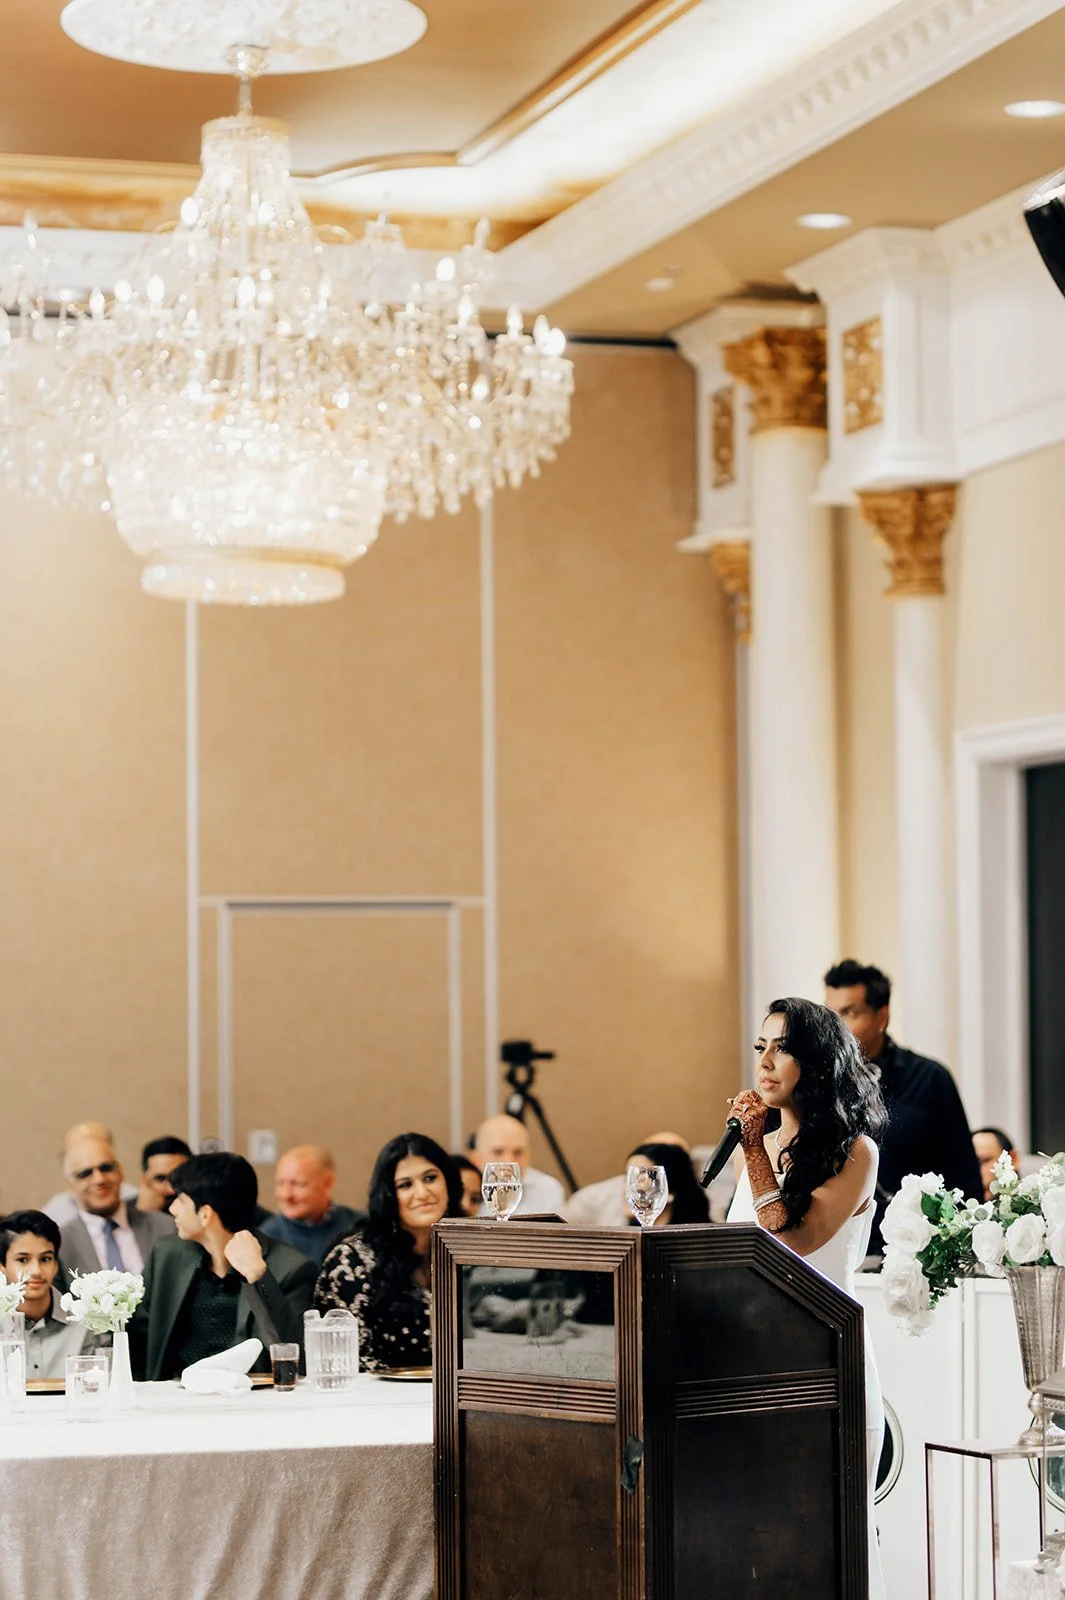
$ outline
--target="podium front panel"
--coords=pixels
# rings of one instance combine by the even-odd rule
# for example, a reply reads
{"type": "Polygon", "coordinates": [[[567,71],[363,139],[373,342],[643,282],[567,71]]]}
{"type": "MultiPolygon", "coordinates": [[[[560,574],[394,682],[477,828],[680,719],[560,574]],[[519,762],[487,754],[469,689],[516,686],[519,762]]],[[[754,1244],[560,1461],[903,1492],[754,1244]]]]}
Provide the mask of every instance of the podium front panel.
{"type": "Polygon", "coordinates": [[[867,1600],[862,1313],[860,1306],[755,1225],[604,1229],[454,1220],[438,1225],[433,1241],[437,1600],[736,1600],[762,1586],[778,1600],[867,1600]]]}

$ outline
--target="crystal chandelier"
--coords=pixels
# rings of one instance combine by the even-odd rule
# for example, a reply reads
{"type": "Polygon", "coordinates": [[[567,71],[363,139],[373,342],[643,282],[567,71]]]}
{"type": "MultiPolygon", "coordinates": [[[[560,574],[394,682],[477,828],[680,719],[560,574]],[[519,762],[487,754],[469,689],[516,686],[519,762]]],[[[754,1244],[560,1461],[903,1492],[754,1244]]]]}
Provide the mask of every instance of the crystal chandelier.
{"type": "Polygon", "coordinates": [[[0,335],[0,474],[38,492],[110,510],[124,539],[143,561],[144,590],[160,596],[251,605],[307,603],[341,595],[344,568],[373,544],[383,517],[455,511],[467,494],[482,506],[498,488],[536,474],[568,435],[572,374],[562,334],[540,318],[530,336],[513,310],[504,333],[490,339],[479,316],[492,271],[483,225],[471,247],[439,261],[427,284],[410,281],[397,305],[389,286],[415,275],[398,230],[382,219],[358,242],[324,243],[310,221],[291,177],[284,125],[251,114],[249,81],[265,69],[265,52],[241,46],[231,56],[241,82],[241,109],[204,127],[201,180],[172,231],[154,239],[108,298],[96,289],[85,304],[60,299],[52,355],[35,359],[35,347],[52,343],[47,260],[32,228],[21,259],[0,267],[0,335]]]}

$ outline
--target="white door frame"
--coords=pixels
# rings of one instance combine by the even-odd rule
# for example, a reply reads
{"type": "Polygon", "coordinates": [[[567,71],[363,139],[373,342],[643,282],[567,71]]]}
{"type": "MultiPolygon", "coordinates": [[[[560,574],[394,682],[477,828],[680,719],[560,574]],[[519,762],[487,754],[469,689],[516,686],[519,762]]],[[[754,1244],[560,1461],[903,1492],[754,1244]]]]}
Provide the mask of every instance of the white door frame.
{"type": "Polygon", "coordinates": [[[1026,837],[1023,773],[1031,767],[1065,760],[1065,715],[1053,715],[960,732],[955,739],[955,797],[957,825],[957,895],[958,917],[960,1086],[972,1125],[988,1122],[1003,1126],[1025,1148],[1029,1138],[1026,837]]]}

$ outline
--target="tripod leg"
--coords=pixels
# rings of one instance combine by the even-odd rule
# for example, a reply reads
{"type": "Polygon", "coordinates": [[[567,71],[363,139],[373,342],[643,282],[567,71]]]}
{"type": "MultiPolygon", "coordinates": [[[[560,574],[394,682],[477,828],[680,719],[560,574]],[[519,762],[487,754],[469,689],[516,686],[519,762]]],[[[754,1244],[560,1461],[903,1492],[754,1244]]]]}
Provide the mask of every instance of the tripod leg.
{"type": "Polygon", "coordinates": [[[556,1138],[548,1120],[537,1098],[527,1092],[523,1092],[523,1110],[526,1105],[531,1109],[545,1137],[557,1164],[571,1193],[575,1193],[579,1186],[575,1177],[556,1138]]]}

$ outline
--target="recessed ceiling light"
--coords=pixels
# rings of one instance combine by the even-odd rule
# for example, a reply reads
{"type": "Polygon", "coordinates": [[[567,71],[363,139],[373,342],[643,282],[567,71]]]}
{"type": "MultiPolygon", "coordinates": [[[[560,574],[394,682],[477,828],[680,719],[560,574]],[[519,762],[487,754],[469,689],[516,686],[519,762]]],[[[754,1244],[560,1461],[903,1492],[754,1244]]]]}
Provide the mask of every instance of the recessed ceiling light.
{"type": "Polygon", "coordinates": [[[675,287],[676,279],[671,275],[661,275],[649,279],[644,286],[645,290],[656,293],[669,291],[675,287]]]}
{"type": "Polygon", "coordinates": [[[1019,119],[1038,119],[1054,117],[1065,114],[1065,102],[1054,100],[1023,100],[1007,104],[1004,108],[1006,114],[1019,119]]]}
{"type": "Polygon", "coordinates": [[[850,225],[852,221],[851,217],[845,214],[828,212],[815,212],[802,215],[796,219],[798,224],[805,228],[817,230],[830,230],[839,229],[850,225]]]}

